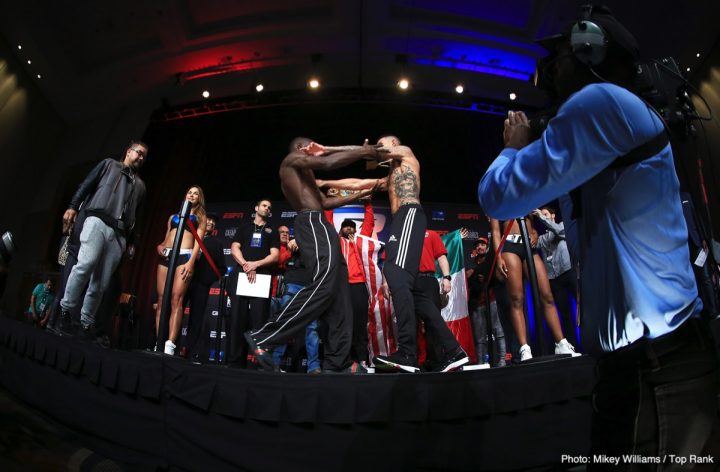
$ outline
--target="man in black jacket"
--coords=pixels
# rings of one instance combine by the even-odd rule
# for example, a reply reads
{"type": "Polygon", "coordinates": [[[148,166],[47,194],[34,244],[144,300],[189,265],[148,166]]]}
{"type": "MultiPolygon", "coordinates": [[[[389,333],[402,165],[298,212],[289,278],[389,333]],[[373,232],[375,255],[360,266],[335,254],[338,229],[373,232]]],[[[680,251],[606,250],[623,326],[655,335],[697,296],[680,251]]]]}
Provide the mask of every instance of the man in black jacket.
{"type": "Polygon", "coordinates": [[[120,262],[128,240],[135,229],[137,211],[145,196],[145,185],[137,174],[148,152],[148,146],[141,142],[132,141],[126,151],[123,162],[108,158],[99,163],[80,185],[63,217],[63,228],[65,232],[74,225],[80,205],[84,202],[83,210],[87,217],[80,234],[80,245],[77,264],[73,267],[67,282],[63,298],[60,303],[63,325],[69,325],[72,311],[80,305],[83,291],[87,287],[81,309],[82,336],[90,340],[95,338],[95,316],[104,293],[110,282],[113,273],[120,262]]]}

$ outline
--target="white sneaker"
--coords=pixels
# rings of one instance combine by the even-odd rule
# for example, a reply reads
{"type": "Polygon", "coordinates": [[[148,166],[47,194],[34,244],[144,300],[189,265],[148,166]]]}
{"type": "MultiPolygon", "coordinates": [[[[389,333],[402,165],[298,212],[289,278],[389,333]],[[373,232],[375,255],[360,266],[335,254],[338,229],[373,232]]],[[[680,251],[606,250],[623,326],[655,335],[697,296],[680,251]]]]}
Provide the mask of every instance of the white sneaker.
{"type": "Polygon", "coordinates": [[[569,354],[573,357],[580,356],[581,354],[576,352],[573,346],[564,338],[561,341],[555,344],[555,355],[564,354],[566,355],[569,354]]]}
{"type": "Polygon", "coordinates": [[[165,344],[164,350],[164,354],[170,355],[174,355],[176,347],[176,346],[172,341],[168,340],[167,340],[165,344]]]}
{"type": "MultiPolygon", "coordinates": [[[[525,361],[533,358],[530,346],[526,344],[522,345],[519,350],[520,358],[520,362],[525,361]]],[[[557,347],[556,349],[556,354],[557,352],[557,347]]]]}

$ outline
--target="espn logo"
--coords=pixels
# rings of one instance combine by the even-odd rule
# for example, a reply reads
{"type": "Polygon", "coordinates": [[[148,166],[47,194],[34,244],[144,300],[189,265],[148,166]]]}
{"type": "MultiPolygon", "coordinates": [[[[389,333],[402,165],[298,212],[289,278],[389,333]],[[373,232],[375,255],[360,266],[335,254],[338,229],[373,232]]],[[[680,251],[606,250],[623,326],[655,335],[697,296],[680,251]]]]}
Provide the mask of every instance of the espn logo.
{"type": "Polygon", "coordinates": [[[480,220],[480,215],[476,213],[460,213],[456,216],[458,220],[480,220]]]}
{"type": "Polygon", "coordinates": [[[222,219],[243,219],[244,217],[244,212],[226,212],[225,214],[224,212],[222,219]]]}

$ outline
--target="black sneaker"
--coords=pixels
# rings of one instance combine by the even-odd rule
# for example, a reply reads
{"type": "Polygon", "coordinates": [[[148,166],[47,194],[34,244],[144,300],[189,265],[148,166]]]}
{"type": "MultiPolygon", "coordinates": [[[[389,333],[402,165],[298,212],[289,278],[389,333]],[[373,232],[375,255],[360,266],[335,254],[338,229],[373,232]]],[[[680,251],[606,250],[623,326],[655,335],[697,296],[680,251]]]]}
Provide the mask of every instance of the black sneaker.
{"type": "Polygon", "coordinates": [[[437,366],[438,367],[437,371],[442,372],[449,372],[455,370],[470,361],[466,353],[462,348],[463,347],[458,346],[455,350],[449,353],[441,365],[437,366]]]}
{"type": "Polygon", "coordinates": [[[373,363],[378,371],[401,371],[413,373],[420,372],[415,360],[398,352],[396,352],[388,356],[377,356],[373,358],[373,363]]]}
{"type": "Polygon", "coordinates": [[[249,347],[250,354],[254,355],[257,363],[259,367],[263,370],[274,371],[274,364],[271,352],[265,349],[259,348],[256,342],[252,336],[250,331],[244,332],[244,337],[249,347]]]}
{"type": "Polygon", "coordinates": [[[90,324],[82,327],[80,331],[80,336],[79,336],[82,341],[89,342],[95,342],[97,336],[94,324],[90,324]]]}
{"type": "Polygon", "coordinates": [[[75,336],[78,331],[78,327],[73,322],[71,313],[69,310],[61,309],[60,318],[60,324],[59,331],[60,335],[65,336],[75,336]]]}

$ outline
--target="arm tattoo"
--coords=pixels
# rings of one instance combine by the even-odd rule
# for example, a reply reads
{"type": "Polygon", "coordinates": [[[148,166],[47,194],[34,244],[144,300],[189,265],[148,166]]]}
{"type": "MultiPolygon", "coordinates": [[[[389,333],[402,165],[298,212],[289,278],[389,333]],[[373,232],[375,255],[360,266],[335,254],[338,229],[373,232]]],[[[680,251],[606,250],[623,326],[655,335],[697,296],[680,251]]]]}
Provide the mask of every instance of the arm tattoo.
{"type": "Polygon", "coordinates": [[[392,179],[397,197],[401,200],[411,198],[415,199],[418,198],[418,180],[416,175],[410,166],[403,165],[392,171],[392,179]]]}

